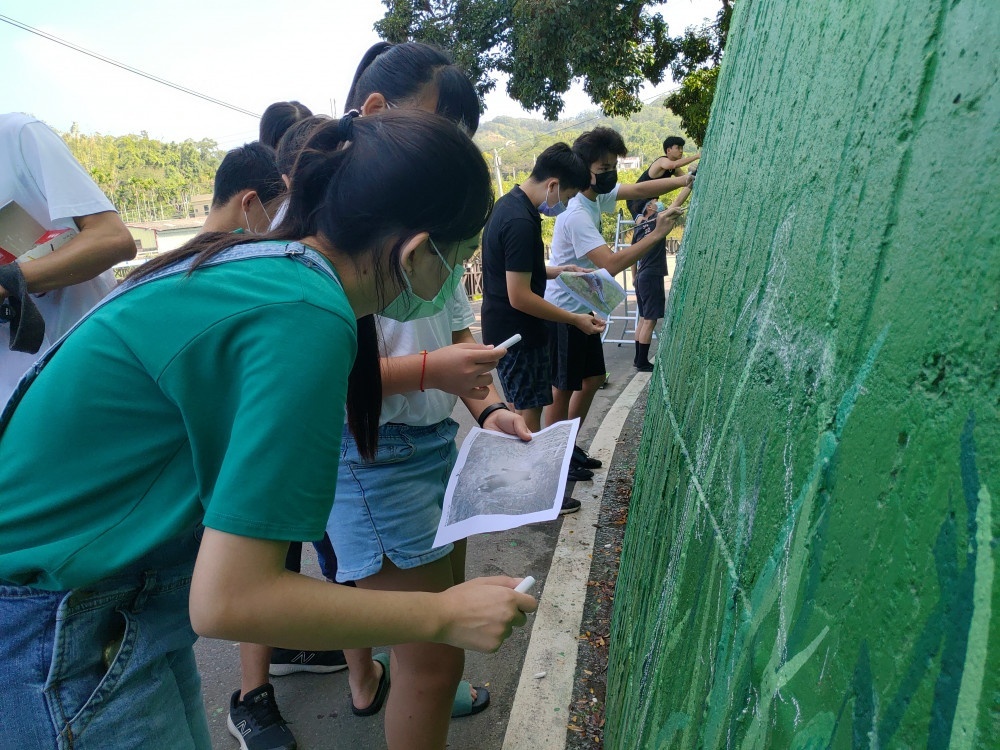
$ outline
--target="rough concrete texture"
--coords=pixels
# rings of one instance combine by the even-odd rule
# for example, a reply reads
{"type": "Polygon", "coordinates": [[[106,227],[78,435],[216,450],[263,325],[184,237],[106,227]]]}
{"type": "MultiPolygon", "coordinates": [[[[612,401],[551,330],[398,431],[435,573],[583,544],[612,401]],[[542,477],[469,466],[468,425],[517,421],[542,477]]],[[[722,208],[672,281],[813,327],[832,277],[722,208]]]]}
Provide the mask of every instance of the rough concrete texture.
{"type": "Polygon", "coordinates": [[[616,599],[609,670],[607,748],[1000,748],[1000,610],[997,537],[1000,487],[1000,169],[1000,45],[1000,3],[984,0],[792,1],[740,0],[721,79],[649,401],[616,599]]]}

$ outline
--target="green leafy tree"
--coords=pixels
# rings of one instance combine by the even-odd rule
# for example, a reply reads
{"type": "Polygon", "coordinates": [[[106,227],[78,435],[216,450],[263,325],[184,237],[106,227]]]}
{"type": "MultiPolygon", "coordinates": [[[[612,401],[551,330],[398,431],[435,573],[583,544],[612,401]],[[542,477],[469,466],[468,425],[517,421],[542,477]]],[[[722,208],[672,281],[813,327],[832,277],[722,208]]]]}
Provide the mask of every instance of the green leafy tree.
{"type": "MultiPolygon", "coordinates": [[[[449,49],[458,64],[473,78],[481,98],[495,87],[497,72],[509,75],[507,93],[529,110],[541,110],[547,119],[556,119],[564,106],[564,95],[574,80],[580,78],[587,93],[607,116],[625,116],[642,110],[639,92],[643,82],[660,83],[668,72],[678,82],[719,65],[727,34],[734,0],[725,0],[715,21],[672,37],[661,14],[648,11],[654,3],[638,0],[383,0],[388,12],[374,27],[389,42],[419,40],[449,49]]],[[[704,108],[704,96],[697,98],[697,107],[704,108]]],[[[676,106],[684,107],[686,100],[677,100],[676,106]]],[[[686,112],[674,109],[683,118],[686,112]]]]}
{"type": "Polygon", "coordinates": [[[137,135],[111,136],[98,134],[82,135],[75,122],[68,133],[62,135],[74,155],[128,221],[164,218],[179,218],[187,215],[187,202],[192,195],[212,192],[215,172],[224,154],[213,140],[187,140],[181,143],[163,142],[150,138],[145,131],[137,135]]]}

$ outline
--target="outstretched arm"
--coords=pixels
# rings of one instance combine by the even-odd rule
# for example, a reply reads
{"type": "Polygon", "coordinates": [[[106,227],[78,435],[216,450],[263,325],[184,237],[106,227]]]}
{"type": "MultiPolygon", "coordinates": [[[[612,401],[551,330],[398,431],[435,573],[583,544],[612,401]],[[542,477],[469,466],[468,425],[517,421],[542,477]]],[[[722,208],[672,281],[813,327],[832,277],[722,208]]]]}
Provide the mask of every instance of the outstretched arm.
{"type": "Polygon", "coordinates": [[[496,650],[516,626],[525,624],[525,613],[533,612],[538,604],[533,597],[513,591],[519,579],[500,577],[474,579],[440,593],[375,591],[335,585],[285,570],[284,564],[288,543],[244,537],[206,528],[200,547],[192,581],[189,605],[192,628],[202,636],[312,650],[366,647],[411,642],[436,642],[486,652],[496,650]]]}
{"type": "Polygon", "coordinates": [[[670,208],[658,214],[655,228],[647,235],[634,244],[613,253],[606,244],[589,251],[586,255],[595,265],[606,270],[614,276],[620,273],[626,268],[632,265],[652,250],[666,236],[676,223],[676,218],[681,209],[670,208]]]}
{"type": "Polygon", "coordinates": [[[693,180],[693,175],[683,175],[678,177],[654,179],[639,183],[619,185],[617,196],[619,200],[651,199],[679,188],[689,186],[693,180]]]}

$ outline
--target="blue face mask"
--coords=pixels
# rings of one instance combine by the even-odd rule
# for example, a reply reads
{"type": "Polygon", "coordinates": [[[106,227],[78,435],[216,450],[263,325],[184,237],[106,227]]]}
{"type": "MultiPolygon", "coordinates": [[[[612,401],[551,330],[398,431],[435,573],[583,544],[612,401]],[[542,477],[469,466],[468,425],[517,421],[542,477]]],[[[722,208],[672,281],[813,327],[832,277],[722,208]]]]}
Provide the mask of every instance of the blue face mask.
{"type": "MultiPolygon", "coordinates": [[[[544,201],[537,207],[541,215],[553,217],[557,216],[566,210],[566,206],[564,202],[560,200],[554,205],[548,204],[548,193],[547,191],[544,201]]],[[[559,187],[556,183],[556,197],[558,198],[559,187]]]]}
{"type": "Polygon", "coordinates": [[[430,300],[426,300],[415,293],[408,277],[404,272],[405,289],[387,305],[379,315],[400,322],[405,322],[434,315],[444,309],[447,300],[453,296],[460,282],[464,272],[464,265],[456,263],[454,267],[449,265],[434,243],[432,239],[428,238],[430,245],[449,273],[437,294],[430,300]]]}

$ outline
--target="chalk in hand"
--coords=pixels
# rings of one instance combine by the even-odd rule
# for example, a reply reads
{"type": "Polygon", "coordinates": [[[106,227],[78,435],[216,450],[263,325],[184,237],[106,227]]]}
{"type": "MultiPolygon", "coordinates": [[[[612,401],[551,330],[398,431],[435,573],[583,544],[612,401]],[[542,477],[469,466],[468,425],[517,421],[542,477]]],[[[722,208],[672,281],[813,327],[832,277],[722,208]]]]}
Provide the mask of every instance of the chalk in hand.
{"type": "Polygon", "coordinates": [[[527,593],[534,585],[537,581],[533,577],[529,575],[524,578],[515,588],[514,590],[520,593],[527,593]]]}
{"type": "Polygon", "coordinates": [[[501,343],[494,348],[503,348],[507,349],[521,341],[521,334],[514,334],[513,336],[501,343]]]}

